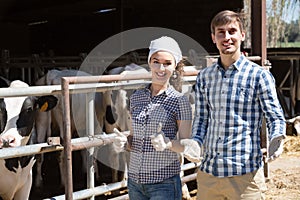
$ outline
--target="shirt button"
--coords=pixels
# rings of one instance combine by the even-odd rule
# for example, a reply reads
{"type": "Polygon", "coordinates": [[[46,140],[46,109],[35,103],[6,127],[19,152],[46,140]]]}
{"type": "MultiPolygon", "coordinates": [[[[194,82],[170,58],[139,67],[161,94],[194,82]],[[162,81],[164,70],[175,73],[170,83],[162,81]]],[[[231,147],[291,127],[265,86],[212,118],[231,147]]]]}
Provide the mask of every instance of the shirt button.
{"type": "Polygon", "coordinates": [[[222,143],[222,138],[220,136],[218,139],[218,143],[222,143]]]}

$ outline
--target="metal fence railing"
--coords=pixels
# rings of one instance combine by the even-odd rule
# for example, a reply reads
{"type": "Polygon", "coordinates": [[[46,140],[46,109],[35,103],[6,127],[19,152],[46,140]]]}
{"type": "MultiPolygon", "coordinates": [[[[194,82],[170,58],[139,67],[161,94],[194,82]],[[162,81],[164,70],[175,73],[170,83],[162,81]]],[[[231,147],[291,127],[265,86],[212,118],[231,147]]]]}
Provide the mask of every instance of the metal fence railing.
{"type": "MultiPolygon", "coordinates": [[[[40,86],[32,86],[18,90],[11,88],[0,88],[0,98],[22,96],[38,96],[59,94],[63,94],[64,114],[64,143],[63,145],[43,143],[12,148],[0,149],[0,159],[4,159],[29,155],[58,151],[63,151],[66,167],[65,171],[67,171],[65,189],[65,194],[60,196],[52,197],[49,199],[66,199],[70,200],[75,199],[94,199],[95,196],[101,195],[127,186],[126,181],[108,184],[104,186],[94,186],[93,174],[93,170],[88,171],[88,188],[84,190],[73,192],[72,161],[72,156],[71,152],[82,149],[91,149],[90,153],[92,153],[94,147],[112,143],[112,140],[115,134],[103,134],[93,133],[89,130],[93,130],[93,120],[89,120],[91,117],[90,113],[94,112],[93,102],[89,95],[94,92],[104,92],[109,90],[130,89],[135,89],[150,82],[144,79],[150,79],[150,74],[142,74],[140,75],[115,75],[97,76],[75,77],[62,77],[62,85],[40,86]],[[87,136],[74,139],[71,139],[70,114],[70,102],[69,95],[75,93],[86,93],[88,101],[86,117],[90,123],[87,126],[87,136]],[[114,81],[124,81],[127,80],[127,83],[123,83],[111,82],[114,81]],[[139,81],[130,82],[130,80],[137,80],[139,81]]],[[[184,82],[192,83],[195,79],[196,72],[194,74],[189,72],[189,77],[184,77],[184,82]]],[[[182,167],[183,171],[197,167],[197,164],[189,163],[182,167]]],[[[196,175],[183,178],[183,181],[187,181],[194,180],[196,175]]]]}

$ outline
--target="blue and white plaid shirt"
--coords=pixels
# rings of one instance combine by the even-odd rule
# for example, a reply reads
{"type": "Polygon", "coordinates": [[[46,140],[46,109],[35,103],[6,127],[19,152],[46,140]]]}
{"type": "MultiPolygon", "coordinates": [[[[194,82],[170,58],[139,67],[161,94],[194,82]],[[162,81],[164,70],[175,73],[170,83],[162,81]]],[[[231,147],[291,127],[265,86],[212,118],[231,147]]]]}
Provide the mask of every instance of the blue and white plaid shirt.
{"type": "Polygon", "coordinates": [[[130,109],[132,117],[132,124],[133,138],[130,155],[129,171],[128,174],[133,181],[144,184],[157,183],[180,173],[180,164],[177,153],[169,150],[161,151],[156,151],[152,145],[150,140],[150,136],[156,133],[160,122],[162,125],[162,130],[166,136],[171,140],[176,139],[177,131],[178,131],[177,120],[192,120],[192,115],[191,106],[186,96],[184,96],[171,87],[169,87],[165,92],[157,96],[151,97],[151,91],[147,88],[141,89],[136,91],[131,95],[130,102],[130,109]]]}
{"type": "Polygon", "coordinates": [[[283,112],[278,100],[275,85],[275,80],[269,71],[250,61],[242,55],[238,60],[225,71],[219,62],[211,66],[204,69],[198,74],[195,89],[196,99],[194,120],[192,129],[194,138],[203,147],[204,151],[203,159],[200,168],[200,170],[219,177],[227,177],[249,173],[259,168],[263,165],[260,144],[260,133],[263,116],[265,116],[269,135],[269,139],[285,134],[286,128],[283,112]]]}

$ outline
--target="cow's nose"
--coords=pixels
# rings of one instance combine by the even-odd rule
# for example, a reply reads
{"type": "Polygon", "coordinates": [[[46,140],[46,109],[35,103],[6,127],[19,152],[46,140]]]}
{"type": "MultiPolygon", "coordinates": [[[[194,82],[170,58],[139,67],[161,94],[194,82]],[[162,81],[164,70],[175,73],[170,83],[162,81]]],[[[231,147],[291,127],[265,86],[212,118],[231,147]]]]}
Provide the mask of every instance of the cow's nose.
{"type": "Polygon", "coordinates": [[[9,144],[11,144],[15,141],[12,139],[2,139],[2,145],[3,143],[2,147],[5,148],[12,146],[9,144]]]}
{"type": "Polygon", "coordinates": [[[9,142],[6,140],[4,140],[2,141],[3,145],[4,148],[9,146],[9,142]]]}

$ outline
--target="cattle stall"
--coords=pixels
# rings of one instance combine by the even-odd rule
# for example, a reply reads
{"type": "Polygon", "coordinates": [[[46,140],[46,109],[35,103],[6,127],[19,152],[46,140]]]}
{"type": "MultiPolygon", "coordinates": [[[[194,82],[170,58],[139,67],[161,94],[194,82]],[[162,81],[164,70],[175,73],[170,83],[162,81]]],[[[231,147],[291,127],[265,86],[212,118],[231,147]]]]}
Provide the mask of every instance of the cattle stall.
{"type": "Polygon", "coordinates": [[[284,111],[286,119],[290,119],[300,114],[300,63],[300,53],[299,48],[289,48],[291,49],[285,48],[281,48],[283,49],[270,50],[269,55],[269,59],[272,65],[272,67],[270,70],[274,76],[277,84],[277,91],[279,99],[284,111]]]}
{"type": "MultiPolygon", "coordinates": [[[[279,56],[273,52],[269,57],[272,65],[271,71],[275,78],[278,84],[279,81],[281,85],[278,85],[278,89],[285,90],[290,92],[291,96],[295,98],[295,91],[298,91],[296,100],[300,101],[299,100],[299,65],[299,55],[294,55],[291,57],[287,57],[287,55],[279,56]],[[276,60],[280,61],[282,57],[287,59],[286,63],[280,63],[280,66],[276,61],[276,60]],[[285,76],[281,78],[277,76],[285,76]],[[282,66],[289,66],[288,68],[282,66]],[[288,84],[286,88],[285,84],[288,84]],[[287,69],[287,71],[282,71],[287,69]]],[[[14,157],[24,155],[47,153],[48,152],[63,151],[63,146],[59,145],[50,145],[45,143],[45,144],[32,145],[32,147],[20,147],[21,150],[0,149],[1,153],[0,159],[7,158],[11,156],[14,157]],[[14,152],[12,153],[6,153],[8,152],[14,152]]],[[[27,90],[23,90],[16,93],[10,92],[6,93],[6,88],[1,88],[1,97],[12,96],[21,96],[29,94],[39,95],[54,94],[61,94],[61,86],[34,86],[27,90]]],[[[97,88],[97,91],[102,92],[110,89],[115,90],[122,88],[122,89],[129,88],[129,89],[134,88],[134,84],[127,84],[127,86],[114,83],[98,83],[96,84],[86,85],[81,88],[75,87],[72,85],[70,85],[70,93],[79,92],[84,92],[84,90],[89,90],[92,88],[97,88]]],[[[115,136],[113,134],[108,137],[99,137],[94,136],[92,139],[96,141],[90,141],[91,137],[76,139],[72,139],[71,144],[73,149],[81,149],[75,146],[81,146],[83,143],[87,146],[93,146],[89,144],[94,144],[99,146],[109,144],[111,141],[111,137],[115,136]],[[88,143],[89,145],[85,144],[88,143]]],[[[110,188],[110,185],[95,187],[102,192],[95,193],[100,195],[111,191],[117,189],[124,187],[126,183],[123,182],[119,183],[114,183],[110,188]]],[[[88,188],[87,192],[82,192],[79,196],[83,194],[89,196],[96,189],[89,190],[88,188]]],[[[292,114],[293,112],[293,106],[295,102],[293,102],[288,108],[292,114]]],[[[6,63],[4,59],[1,65],[6,64],[12,67],[11,62],[6,63]]],[[[32,65],[22,65],[24,69],[32,65]]],[[[57,67],[55,61],[51,67],[57,67]]],[[[294,98],[290,98],[287,102],[290,103],[294,98]]],[[[64,198],[63,196],[59,196],[60,200],[64,198]]],[[[286,108],[284,108],[286,114],[288,113],[286,108]]],[[[192,79],[188,81],[190,82],[195,79],[188,77],[192,79]]],[[[80,63],[79,58],[76,64],[80,63]]],[[[74,194],[77,195],[76,191],[74,194]]],[[[187,77],[184,78],[187,80],[187,77]]]]}
{"type": "MultiPolygon", "coordinates": [[[[39,78],[45,74],[48,70],[55,69],[79,69],[82,63],[86,59],[95,60],[105,66],[114,67],[119,66],[123,66],[126,61],[126,56],[121,56],[120,58],[116,59],[108,55],[103,55],[100,57],[95,57],[87,56],[87,53],[79,53],[78,55],[68,56],[58,56],[34,54],[29,56],[21,57],[12,55],[8,49],[1,50],[0,74],[10,80],[14,80],[19,79],[31,85],[39,78]]],[[[284,110],[285,116],[288,119],[294,117],[300,113],[300,82],[299,75],[300,71],[299,64],[300,59],[299,48],[267,48],[267,58],[270,65],[269,67],[271,72],[275,78],[279,100],[284,110]]],[[[203,67],[210,65],[212,60],[216,56],[208,56],[205,58],[201,58],[200,62],[203,67]]],[[[145,52],[139,53],[139,62],[135,64],[142,65],[147,63],[147,57],[145,52]]],[[[94,74],[102,74],[102,73],[95,71],[94,74]]],[[[247,52],[251,50],[246,49],[247,52]]],[[[184,58],[188,58],[185,55],[184,58]]],[[[250,56],[253,58],[256,56],[250,56]]]]}
{"type": "MultiPolygon", "coordinates": [[[[15,91],[10,88],[0,88],[0,98],[7,97],[26,96],[31,95],[38,96],[52,94],[63,94],[66,108],[64,113],[66,118],[65,123],[65,136],[64,145],[57,143],[53,143],[51,139],[46,143],[30,145],[24,147],[20,147],[0,150],[1,154],[0,158],[5,159],[15,157],[59,151],[64,151],[65,155],[65,162],[67,162],[67,172],[69,172],[66,178],[67,182],[65,189],[65,195],[48,198],[55,199],[80,199],[85,198],[94,199],[96,195],[100,195],[126,187],[126,181],[124,180],[120,182],[95,187],[93,179],[93,170],[90,165],[90,171],[88,174],[88,187],[86,190],[78,191],[73,193],[72,164],[72,160],[71,151],[74,151],[86,148],[90,149],[92,151],[95,146],[100,146],[110,144],[115,134],[99,135],[89,132],[87,133],[89,137],[83,137],[75,139],[71,139],[68,135],[69,124],[68,119],[69,114],[68,111],[69,106],[68,95],[75,93],[86,93],[88,98],[89,94],[95,92],[103,92],[108,90],[129,89],[133,89],[146,84],[150,81],[143,81],[131,83],[106,83],[115,80],[131,80],[139,78],[144,79],[150,79],[150,74],[137,77],[136,75],[127,77],[117,75],[84,77],[84,78],[75,77],[63,78],[63,81],[62,85],[44,86],[29,86],[31,87],[15,91]],[[68,84],[81,82],[85,84],[68,84]]],[[[182,167],[183,171],[195,168],[199,165],[193,163],[189,163],[182,167]]],[[[183,178],[183,182],[191,181],[196,179],[196,175],[191,175],[183,178]]],[[[90,118],[90,112],[93,112],[93,108],[91,108],[85,117],[90,118]]],[[[196,79],[188,76],[185,80],[191,81],[196,79]]],[[[91,127],[94,124],[88,124],[87,131],[92,130],[91,127]]]]}

